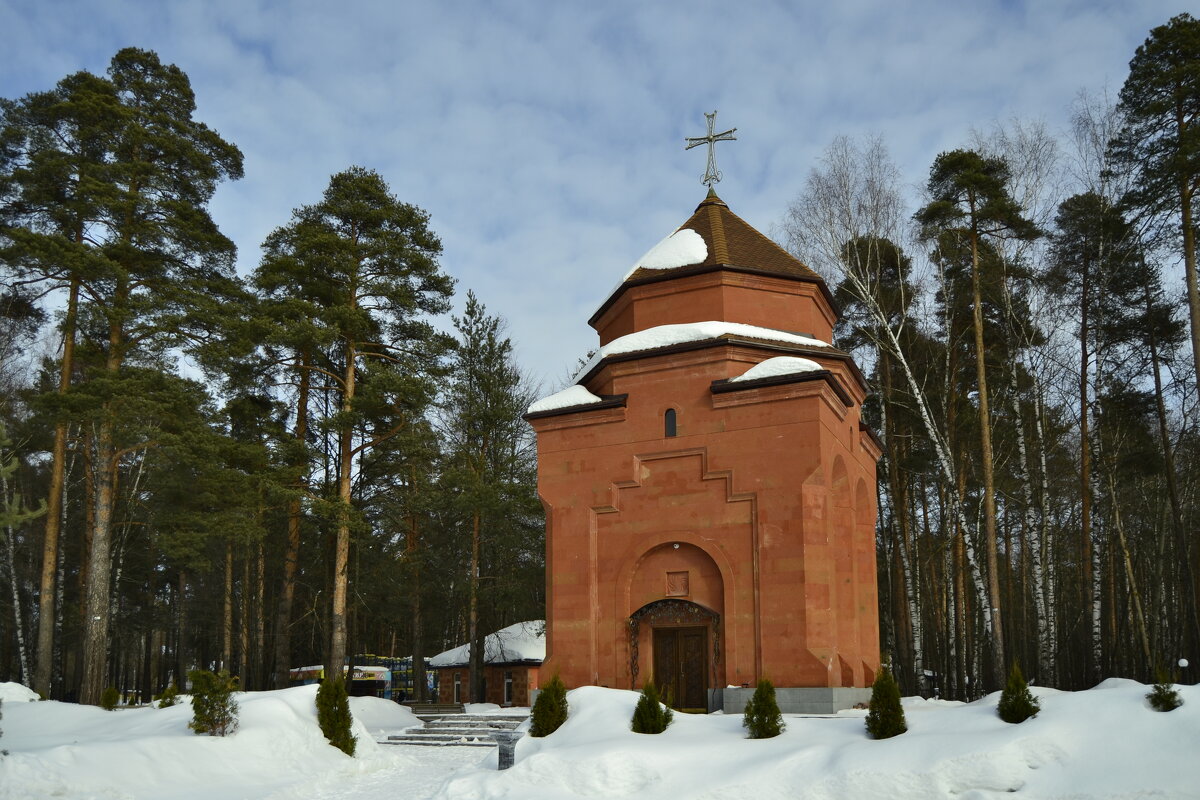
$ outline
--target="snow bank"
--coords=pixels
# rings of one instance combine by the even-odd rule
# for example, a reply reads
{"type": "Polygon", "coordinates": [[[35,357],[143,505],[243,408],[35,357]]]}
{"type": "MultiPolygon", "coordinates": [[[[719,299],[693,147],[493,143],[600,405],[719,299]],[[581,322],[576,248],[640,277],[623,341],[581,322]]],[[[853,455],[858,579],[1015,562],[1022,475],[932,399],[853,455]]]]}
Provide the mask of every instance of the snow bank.
{"type": "Polygon", "coordinates": [[[386,699],[375,697],[351,697],[349,700],[352,717],[366,728],[374,738],[383,738],[387,734],[402,731],[408,728],[423,726],[422,721],[407,707],[386,699]]]}
{"type": "MultiPolygon", "coordinates": [[[[316,779],[345,779],[381,765],[381,747],[358,718],[353,723],[359,757],[351,758],[327,743],[317,726],[315,704],[316,684],[269,692],[238,693],[239,730],[229,737],[198,736],[187,727],[193,713],[189,701],[164,709],[146,707],[105,711],[99,708],[52,701],[5,705],[1,743],[11,754],[0,760],[0,799],[15,800],[43,797],[84,798],[130,798],[134,800],[195,800],[199,798],[264,797],[281,788],[316,779]]],[[[352,699],[352,708],[364,708],[359,699],[352,699]]]]}
{"type": "Polygon", "coordinates": [[[585,405],[603,402],[602,398],[598,397],[581,385],[573,385],[563,390],[534,402],[529,406],[527,413],[531,414],[579,405],[585,405]]]}
{"type": "Polygon", "coordinates": [[[703,238],[694,230],[681,228],[662,240],[641,257],[625,275],[625,279],[641,268],[652,270],[667,270],[704,262],[708,255],[707,247],[703,238]]]}
{"type": "MultiPolygon", "coordinates": [[[[484,643],[485,663],[500,663],[524,661],[544,661],[546,651],[545,634],[545,623],[542,619],[517,623],[487,636],[484,643]]],[[[430,664],[433,668],[465,664],[469,661],[469,644],[465,644],[439,654],[430,659],[430,664]]]]}
{"type": "Polygon", "coordinates": [[[601,347],[592,358],[573,378],[577,381],[588,373],[607,356],[655,349],[688,342],[708,340],[730,335],[809,347],[830,348],[829,344],[813,338],[788,332],[745,324],[720,321],[707,321],[703,322],[662,325],[622,336],[601,347]]]}
{"type": "Polygon", "coordinates": [[[37,693],[22,684],[14,682],[0,682],[0,702],[8,703],[25,702],[35,702],[40,699],[37,693]]]}
{"type": "Polygon", "coordinates": [[[1034,688],[1042,703],[1042,713],[1021,725],[1006,724],[996,716],[998,693],[968,705],[916,699],[906,702],[909,733],[880,742],[866,738],[862,710],[819,719],[786,714],[787,729],[779,738],[755,741],[746,739],[740,715],[675,715],[675,723],[661,736],[633,734],[628,728],[638,694],[586,686],[569,692],[570,717],[561,729],[547,738],[519,741],[514,768],[495,773],[495,756],[475,769],[463,769],[443,786],[438,799],[455,800],[522,797],[549,800],[583,797],[724,800],[736,798],[892,798],[896,800],[957,796],[980,798],[1017,792],[1034,798],[1137,797],[1183,798],[1199,796],[1200,764],[1194,753],[1200,738],[1200,687],[1179,687],[1186,705],[1168,714],[1151,711],[1144,699],[1149,687],[1132,682],[1111,687],[1107,682],[1093,691],[1071,693],[1034,688]]]}
{"type": "Polygon", "coordinates": [[[997,693],[971,704],[905,698],[909,733],[881,742],[866,738],[862,710],[821,717],[786,716],[787,729],[779,738],[756,741],[746,739],[739,714],[698,716],[677,714],[673,725],[661,736],[636,735],[628,729],[637,693],[586,686],[569,692],[570,716],[561,729],[545,739],[521,738],[513,769],[496,771],[496,752],[457,748],[379,746],[371,736],[409,723],[409,710],[375,698],[350,698],[360,756],[352,759],[324,742],[315,721],[315,685],[239,695],[241,730],[226,739],[195,735],[187,728],[190,706],[105,710],[50,701],[5,703],[1,745],[11,753],[0,759],[0,799],[56,798],[63,800],[360,800],[440,798],[444,800],[622,798],[637,800],[725,800],[790,798],[915,800],[956,796],[979,799],[1011,794],[1034,798],[1197,798],[1200,785],[1200,686],[1179,686],[1184,706],[1169,713],[1153,712],[1145,699],[1149,686],[1114,678],[1084,693],[1031,688],[1043,705],[1040,715],[1019,725],[1007,725],[996,716],[997,693]]]}
{"type": "Polygon", "coordinates": [[[730,379],[730,382],[741,382],[786,375],[820,371],[824,369],[819,363],[805,358],[782,356],[768,359],[752,367],[743,374],[730,379]]]}

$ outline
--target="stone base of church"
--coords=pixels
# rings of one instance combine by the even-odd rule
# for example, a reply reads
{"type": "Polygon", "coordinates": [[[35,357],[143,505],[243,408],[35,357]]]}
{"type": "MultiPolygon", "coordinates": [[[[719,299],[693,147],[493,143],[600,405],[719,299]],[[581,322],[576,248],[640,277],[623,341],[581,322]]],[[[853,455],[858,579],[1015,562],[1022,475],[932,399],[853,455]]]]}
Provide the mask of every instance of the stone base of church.
{"type": "MultiPolygon", "coordinates": [[[[776,687],[776,700],[782,713],[815,714],[831,714],[840,710],[849,709],[860,703],[865,705],[870,701],[871,688],[814,688],[776,687]]],[[[742,714],[755,689],[749,688],[709,689],[709,711],[721,709],[727,714],[742,714]]]]}

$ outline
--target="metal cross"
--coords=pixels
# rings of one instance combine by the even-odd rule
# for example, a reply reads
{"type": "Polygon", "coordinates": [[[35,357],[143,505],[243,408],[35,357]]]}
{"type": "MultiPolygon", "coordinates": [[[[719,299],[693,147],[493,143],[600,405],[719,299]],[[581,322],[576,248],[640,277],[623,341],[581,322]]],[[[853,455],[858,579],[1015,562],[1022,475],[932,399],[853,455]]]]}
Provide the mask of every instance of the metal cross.
{"type": "Polygon", "coordinates": [[[732,141],[737,139],[734,135],[736,128],[714,135],[714,122],[717,111],[715,110],[711,113],[705,113],[708,133],[706,137],[687,137],[685,151],[704,144],[708,145],[707,169],[701,181],[711,189],[713,184],[720,181],[722,177],[722,173],[716,169],[714,146],[716,141],[732,141]]]}

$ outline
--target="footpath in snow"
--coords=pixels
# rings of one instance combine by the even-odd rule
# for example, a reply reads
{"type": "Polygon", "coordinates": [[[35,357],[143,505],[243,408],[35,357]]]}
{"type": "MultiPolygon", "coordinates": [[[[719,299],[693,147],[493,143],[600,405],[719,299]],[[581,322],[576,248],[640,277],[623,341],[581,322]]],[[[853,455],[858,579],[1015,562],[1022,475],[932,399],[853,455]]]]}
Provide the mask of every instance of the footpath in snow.
{"type": "Polygon", "coordinates": [[[238,695],[241,725],[236,735],[222,739],[194,735],[187,727],[191,706],[104,710],[54,702],[28,702],[31,692],[15,684],[0,684],[4,705],[0,746],[11,752],[0,760],[0,800],[59,798],[66,800],[227,800],[258,797],[273,800],[445,800],[619,798],[686,800],[771,800],[775,798],[993,798],[1200,798],[1200,687],[1178,686],[1185,705],[1169,713],[1154,712],[1145,700],[1148,686],[1114,678],[1084,693],[1034,688],[1043,708],[1038,716],[1019,725],[1007,725],[996,716],[997,694],[969,704],[906,698],[909,733],[881,742],[866,738],[862,711],[821,718],[786,716],[787,730],[775,740],[746,740],[740,715],[676,715],[674,725],[657,737],[628,731],[637,693],[586,686],[569,692],[570,718],[558,732],[544,739],[521,739],[512,770],[496,771],[496,751],[457,747],[395,747],[375,742],[417,722],[405,708],[375,698],[351,698],[360,754],[351,759],[324,742],[315,721],[315,686],[238,695]]]}

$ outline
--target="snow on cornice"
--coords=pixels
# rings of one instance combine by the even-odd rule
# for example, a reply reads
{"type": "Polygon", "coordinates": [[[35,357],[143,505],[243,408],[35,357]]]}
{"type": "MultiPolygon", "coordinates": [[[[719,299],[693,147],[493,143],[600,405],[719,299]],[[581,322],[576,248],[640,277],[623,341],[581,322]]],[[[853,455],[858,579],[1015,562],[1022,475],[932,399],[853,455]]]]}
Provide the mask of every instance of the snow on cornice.
{"type": "Polygon", "coordinates": [[[781,356],[767,359],[755,365],[741,375],[729,379],[730,382],[742,382],[794,374],[799,374],[824,370],[825,368],[818,363],[809,359],[789,356],[781,356]]]}
{"type": "Polygon", "coordinates": [[[830,344],[814,338],[784,331],[739,323],[720,321],[706,321],[702,322],[661,325],[622,336],[601,347],[583,368],[576,373],[573,380],[578,381],[592,371],[604,358],[615,355],[656,349],[689,342],[708,340],[730,335],[808,347],[830,348],[830,344]]]}
{"type": "Polygon", "coordinates": [[[603,399],[590,392],[583,385],[573,385],[565,389],[549,396],[536,401],[528,407],[527,413],[533,414],[570,407],[588,405],[603,402],[603,399]]]}

